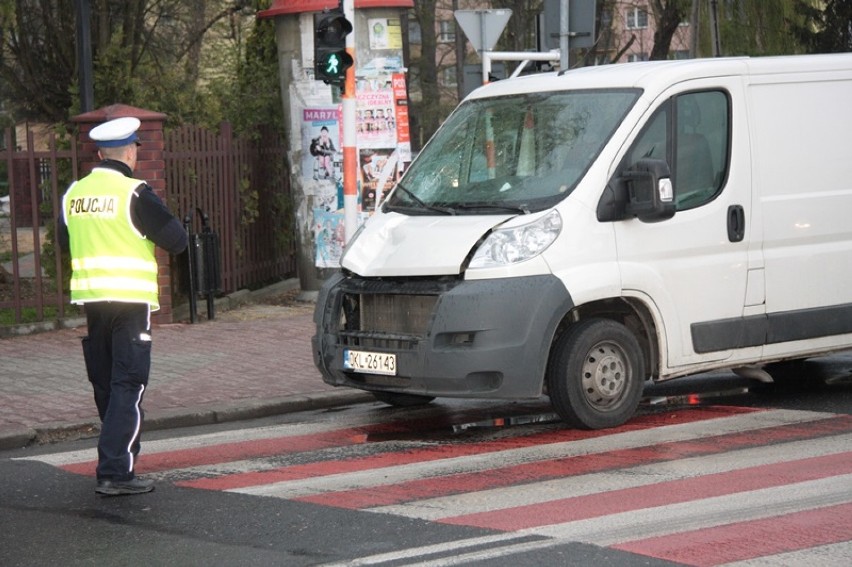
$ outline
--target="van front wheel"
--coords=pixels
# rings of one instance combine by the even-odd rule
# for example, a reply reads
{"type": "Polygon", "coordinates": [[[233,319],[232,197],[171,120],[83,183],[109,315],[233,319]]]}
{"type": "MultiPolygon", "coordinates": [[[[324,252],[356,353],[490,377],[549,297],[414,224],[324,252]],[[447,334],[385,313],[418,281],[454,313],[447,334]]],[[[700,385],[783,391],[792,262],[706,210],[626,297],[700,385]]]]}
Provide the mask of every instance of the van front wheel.
{"type": "Polygon", "coordinates": [[[588,319],[575,324],[557,340],[547,376],[548,392],[554,409],[569,424],[584,429],[600,429],[618,426],[630,419],[635,412],[642,394],[645,373],[643,356],[638,342],[632,333],[620,323],[606,319],[588,319]]]}

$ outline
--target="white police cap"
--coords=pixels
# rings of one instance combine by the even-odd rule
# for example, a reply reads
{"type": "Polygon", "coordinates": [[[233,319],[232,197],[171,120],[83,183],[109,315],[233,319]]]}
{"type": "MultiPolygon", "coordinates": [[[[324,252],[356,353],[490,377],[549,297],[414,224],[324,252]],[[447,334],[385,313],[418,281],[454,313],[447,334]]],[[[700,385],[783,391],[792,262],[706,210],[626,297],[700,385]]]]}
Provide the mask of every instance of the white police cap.
{"type": "Polygon", "coordinates": [[[140,119],[133,117],[123,117],[108,121],[92,129],[89,134],[90,138],[100,147],[120,147],[134,143],[137,139],[136,131],[138,130],[141,124],[140,119]]]}

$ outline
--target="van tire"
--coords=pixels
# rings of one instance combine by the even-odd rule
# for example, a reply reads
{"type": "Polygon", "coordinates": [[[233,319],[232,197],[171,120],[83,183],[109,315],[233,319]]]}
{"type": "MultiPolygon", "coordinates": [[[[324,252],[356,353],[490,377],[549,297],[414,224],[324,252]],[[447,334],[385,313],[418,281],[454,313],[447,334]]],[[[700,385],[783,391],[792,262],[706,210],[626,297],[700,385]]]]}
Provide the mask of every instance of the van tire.
{"type": "Polygon", "coordinates": [[[436,398],[434,397],[402,393],[373,391],[372,394],[377,400],[392,406],[401,407],[411,407],[428,404],[436,398]]]}
{"type": "Polygon", "coordinates": [[[601,429],[620,426],[634,415],[642,395],[645,375],[642,351],[636,338],[624,325],[612,320],[596,318],[582,321],[569,328],[556,342],[547,375],[547,385],[551,403],[558,414],[570,425],[583,429],[601,429]]]}

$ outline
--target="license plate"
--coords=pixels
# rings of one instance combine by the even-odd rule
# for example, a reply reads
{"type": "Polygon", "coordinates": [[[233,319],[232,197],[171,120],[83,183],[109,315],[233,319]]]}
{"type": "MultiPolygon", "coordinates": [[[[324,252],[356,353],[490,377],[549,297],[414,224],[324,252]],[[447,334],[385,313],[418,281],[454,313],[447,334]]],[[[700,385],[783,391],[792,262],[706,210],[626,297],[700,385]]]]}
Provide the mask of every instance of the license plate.
{"type": "Polygon", "coordinates": [[[396,360],[396,354],[370,352],[346,349],[343,354],[343,366],[345,370],[352,370],[367,373],[389,375],[396,375],[397,371],[396,360]]]}

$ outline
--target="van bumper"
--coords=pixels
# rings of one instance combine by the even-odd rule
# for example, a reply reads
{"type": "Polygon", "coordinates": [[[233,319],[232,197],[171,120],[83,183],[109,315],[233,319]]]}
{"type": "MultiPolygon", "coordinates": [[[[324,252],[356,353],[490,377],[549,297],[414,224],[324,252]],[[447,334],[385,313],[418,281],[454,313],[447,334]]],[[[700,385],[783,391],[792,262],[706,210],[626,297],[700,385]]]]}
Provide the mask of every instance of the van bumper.
{"type": "Polygon", "coordinates": [[[317,330],[312,340],[314,362],[327,384],[371,390],[441,397],[472,397],[510,399],[534,398],[541,395],[550,347],[558,323],[574,305],[561,280],[551,275],[468,281],[460,279],[369,279],[337,273],[326,281],[319,293],[314,318],[317,330]],[[347,349],[396,355],[396,374],[391,376],[344,370],[344,353],[347,349]]]}

